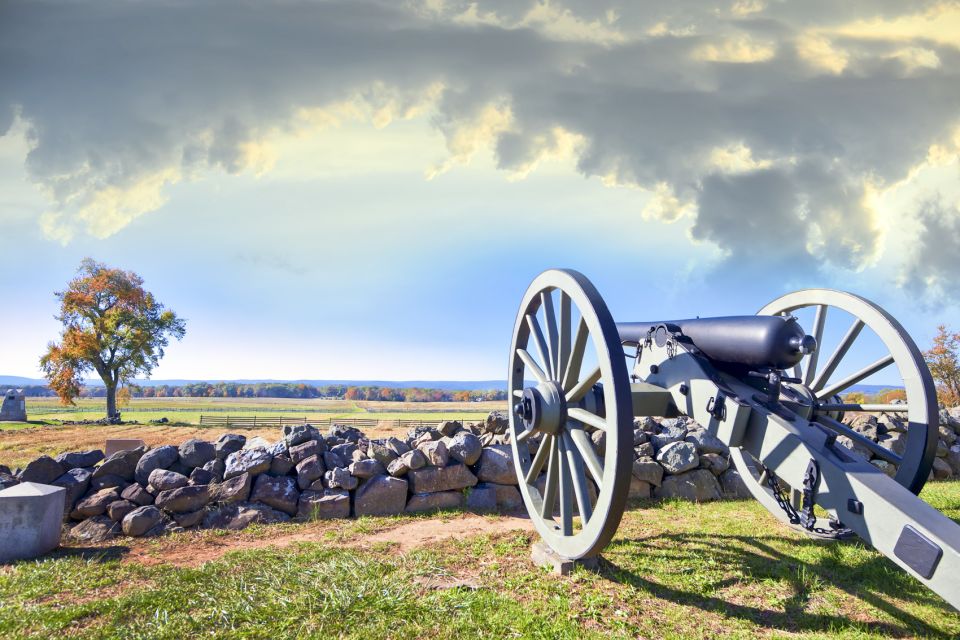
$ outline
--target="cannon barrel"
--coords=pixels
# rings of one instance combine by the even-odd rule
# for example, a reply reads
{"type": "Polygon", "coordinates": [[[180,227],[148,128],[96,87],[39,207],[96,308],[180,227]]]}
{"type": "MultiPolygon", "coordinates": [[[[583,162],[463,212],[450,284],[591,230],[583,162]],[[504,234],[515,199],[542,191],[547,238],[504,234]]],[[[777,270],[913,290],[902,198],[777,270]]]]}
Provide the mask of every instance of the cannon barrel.
{"type": "Polygon", "coordinates": [[[786,316],[729,316],[654,322],[633,322],[617,323],[617,329],[622,343],[642,343],[651,329],[664,324],[671,332],[679,332],[690,340],[696,348],[712,361],[760,368],[769,367],[779,369],[789,368],[799,363],[805,354],[812,352],[816,347],[816,341],[805,333],[794,317],[786,316]]]}

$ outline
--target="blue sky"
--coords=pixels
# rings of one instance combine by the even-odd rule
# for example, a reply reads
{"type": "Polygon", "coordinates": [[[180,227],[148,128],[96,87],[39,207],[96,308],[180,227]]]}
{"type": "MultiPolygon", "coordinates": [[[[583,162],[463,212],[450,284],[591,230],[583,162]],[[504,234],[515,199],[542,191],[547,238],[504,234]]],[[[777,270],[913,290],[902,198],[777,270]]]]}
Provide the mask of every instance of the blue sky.
{"type": "Polygon", "coordinates": [[[890,310],[925,347],[940,321],[958,326],[960,255],[960,10],[953,4],[740,2],[716,9],[715,3],[670,3],[670,7],[587,3],[244,3],[9,2],[0,11],[0,266],[1,270],[0,373],[37,377],[37,357],[57,334],[54,297],[84,256],[137,271],[158,298],[188,320],[187,337],[170,348],[154,378],[286,378],[503,379],[512,323],[521,295],[532,278],[546,267],[576,267],[594,280],[618,320],[751,313],[779,294],[802,287],[832,287],[861,293],[890,310]]]}

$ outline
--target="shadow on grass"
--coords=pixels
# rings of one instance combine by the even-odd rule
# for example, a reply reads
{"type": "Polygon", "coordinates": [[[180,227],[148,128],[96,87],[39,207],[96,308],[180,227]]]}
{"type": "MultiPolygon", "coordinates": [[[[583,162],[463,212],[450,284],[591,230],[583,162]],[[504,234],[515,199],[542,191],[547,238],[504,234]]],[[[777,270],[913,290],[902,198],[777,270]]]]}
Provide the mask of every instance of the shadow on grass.
{"type": "Polygon", "coordinates": [[[896,597],[907,597],[941,609],[948,615],[956,615],[952,608],[881,555],[850,564],[844,561],[838,545],[811,540],[794,540],[773,536],[747,536],[678,533],[640,538],[616,540],[608,550],[612,553],[600,559],[599,573],[610,580],[642,589],[660,598],[723,615],[747,620],[762,627],[785,631],[834,631],[840,628],[869,626],[871,631],[892,637],[910,636],[953,637],[932,626],[926,621],[899,609],[891,601],[896,597]],[[844,616],[806,611],[808,602],[817,595],[820,585],[833,585],[885,613],[896,622],[865,622],[844,616]],[[760,588],[771,584],[771,594],[782,592],[776,585],[788,585],[791,594],[782,603],[782,609],[736,603],[715,594],[745,582],[755,583],[760,588]],[[691,571],[690,565],[704,562],[706,557],[715,562],[710,569],[725,565],[738,568],[743,575],[698,581],[693,590],[659,582],[649,576],[667,575],[680,576],[691,571]],[[657,569],[644,575],[636,567],[621,566],[611,560],[614,554],[631,556],[643,554],[657,562],[657,569]],[[825,553],[813,562],[802,561],[797,555],[812,546],[826,549],[825,553]],[[785,553],[770,545],[773,540],[780,546],[787,544],[796,549],[797,553],[785,553]]]}

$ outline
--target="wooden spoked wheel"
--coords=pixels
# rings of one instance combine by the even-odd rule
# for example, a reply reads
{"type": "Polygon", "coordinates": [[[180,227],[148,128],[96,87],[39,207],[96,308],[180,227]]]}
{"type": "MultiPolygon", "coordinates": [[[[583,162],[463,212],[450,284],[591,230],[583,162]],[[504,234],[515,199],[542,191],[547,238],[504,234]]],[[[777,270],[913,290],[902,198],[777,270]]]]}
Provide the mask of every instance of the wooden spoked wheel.
{"type": "Polygon", "coordinates": [[[596,555],[610,542],[620,522],[629,492],[632,460],[632,406],[628,374],[616,326],[602,298],[586,277],[573,270],[549,270],[539,275],[525,293],[516,319],[510,353],[509,384],[513,409],[510,413],[510,434],[519,487],[532,522],[547,545],[562,557],[574,559],[596,555]],[[603,454],[598,454],[594,435],[598,430],[604,434],[603,454]]]}

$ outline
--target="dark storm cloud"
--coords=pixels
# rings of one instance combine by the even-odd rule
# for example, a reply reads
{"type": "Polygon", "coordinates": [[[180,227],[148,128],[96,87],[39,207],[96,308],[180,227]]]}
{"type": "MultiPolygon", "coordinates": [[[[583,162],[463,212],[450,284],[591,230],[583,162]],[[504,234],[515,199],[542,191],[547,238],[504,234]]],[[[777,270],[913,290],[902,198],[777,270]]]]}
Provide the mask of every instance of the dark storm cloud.
{"type": "Polygon", "coordinates": [[[61,217],[50,224],[84,224],[100,236],[114,232],[134,216],[155,207],[163,185],[209,167],[237,173],[250,165],[250,145],[272,131],[290,128],[301,108],[321,108],[359,97],[372,106],[416,104],[436,86],[443,87],[430,116],[454,149],[458,131],[479,126],[491,104],[510,121],[485,130],[501,169],[520,171],[559,143],[558,130],[579,136],[576,164],[581,173],[653,190],[664,186],[692,211],[691,237],[717,246],[734,259],[748,262],[761,251],[792,257],[795,269],[813,269],[819,263],[859,269],[877,254],[881,235],[863,197],[866,179],[880,186],[901,179],[924,158],[931,143],[948,139],[960,116],[960,57],[956,48],[928,38],[909,42],[831,34],[830,29],[852,21],[897,17],[903,3],[731,3],[725,10],[706,2],[604,4],[584,1],[540,5],[508,2],[448,3],[439,6],[336,2],[148,2],[6,2],[0,8],[0,132],[10,127],[15,112],[27,123],[34,146],[26,160],[30,177],[49,192],[61,217]],[[741,164],[718,162],[733,153],[741,164]]]}

